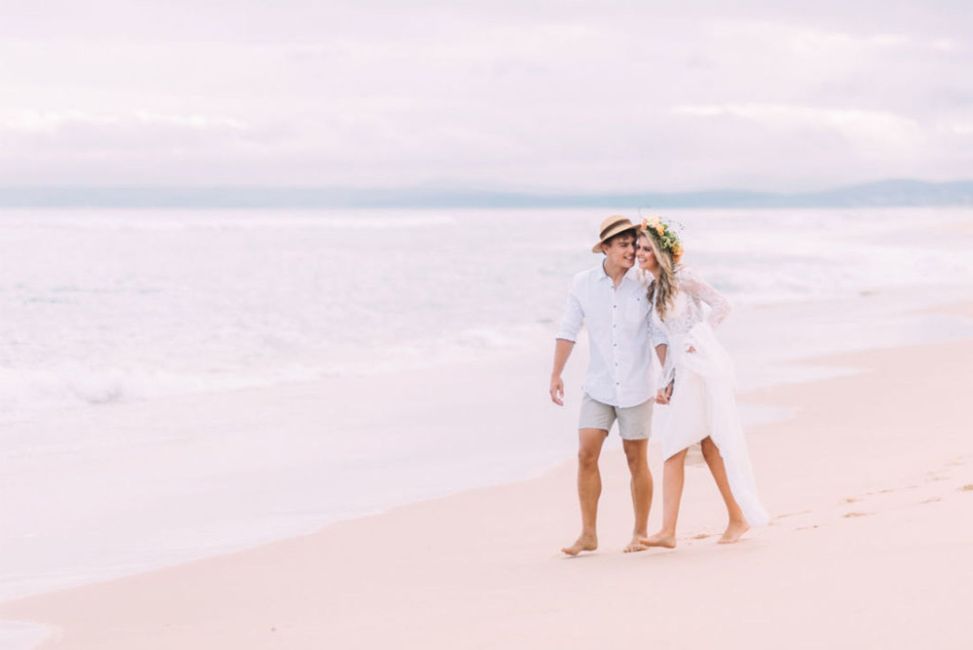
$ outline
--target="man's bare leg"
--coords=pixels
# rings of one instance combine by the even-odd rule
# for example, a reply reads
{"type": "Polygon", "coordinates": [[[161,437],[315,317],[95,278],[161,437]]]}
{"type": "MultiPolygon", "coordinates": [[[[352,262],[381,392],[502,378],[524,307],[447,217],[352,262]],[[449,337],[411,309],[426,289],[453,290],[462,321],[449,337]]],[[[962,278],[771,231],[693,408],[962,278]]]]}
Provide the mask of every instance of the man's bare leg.
{"type": "Polygon", "coordinates": [[[598,462],[602,445],[609,432],[599,429],[579,429],[578,475],[578,492],[582,521],[582,530],[578,539],[571,545],[560,550],[567,555],[575,556],[584,551],[593,551],[597,549],[597,537],[596,530],[597,508],[602,486],[598,462]]]}
{"type": "Polygon", "coordinates": [[[631,490],[634,514],[634,524],[633,537],[629,545],[625,547],[624,552],[636,552],[645,550],[649,548],[640,541],[647,536],[647,524],[652,497],[652,479],[647,460],[648,439],[641,440],[623,440],[623,445],[631,477],[631,490]]]}
{"type": "Polygon", "coordinates": [[[676,548],[676,527],[683,488],[684,482],[684,463],[688,449],[684,449],[666,460],[664,465],[663,486],[663,524],[659,532],[641,540],[644,545],[655,547],[676,548]]]}
{"type": "Polygon", "coordinates": [[[718,448],[709,436],[701,442],[702,454],[712,474],[727,508],[728,516],[728,526],[718,542],[724,544],[737,542],[749,530],[749,526],[738,503],[736,502],[729,485],[724,462],[718,448]]]}

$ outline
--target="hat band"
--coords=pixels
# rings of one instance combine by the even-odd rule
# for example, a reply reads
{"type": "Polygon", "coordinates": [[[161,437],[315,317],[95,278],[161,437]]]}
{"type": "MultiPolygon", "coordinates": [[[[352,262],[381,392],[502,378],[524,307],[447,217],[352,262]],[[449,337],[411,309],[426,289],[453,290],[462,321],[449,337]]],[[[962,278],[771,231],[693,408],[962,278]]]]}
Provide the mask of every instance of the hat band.
{"type": "MultiPolygon", "coordinates": [[[[620,225],[624,225],[624,220],[620,220],[615,222],[614,222],[602,230],[599,236],[600,239],[604,239],[609,232],[613,229],[620,225]]],[[[630,229],[635,227],[634,225],[630,225],[625,229],[630,229]]]]}

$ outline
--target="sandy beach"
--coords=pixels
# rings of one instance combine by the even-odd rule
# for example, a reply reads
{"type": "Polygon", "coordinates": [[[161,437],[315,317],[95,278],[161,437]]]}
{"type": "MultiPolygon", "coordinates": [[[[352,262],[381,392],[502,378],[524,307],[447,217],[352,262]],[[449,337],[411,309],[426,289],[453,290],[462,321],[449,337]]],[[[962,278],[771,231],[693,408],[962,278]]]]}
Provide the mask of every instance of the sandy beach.
{"type": "MultiPolygon", "coordinates": [[[[602,462],[605,485],[600,513],[600,550],[577,559],[561,558],[557,550],[577,533],[573,462],[535,480],[467,492],[329,526],[317,533],[167,569],[5,603],[0,608],[2,619],[40,623],[54,630],[41,648],[71,649],[405,647],[444,648],[570,648],[638,644],[661,648],[971,647],[973,630],[964,615],[973,596],[973,445],[965,400],[973,375],[973,342],[965,341],[855,353],[813,360],[815,364],[857,369],[856,374],[815,382],[780,386],[746,394],[745,401],[790,409],[792,418],[752,429],[748,437],[765,501],[774,516],[772,524],[732,547],[714,544],[724,522],[716,490],[703,466],[689,468],[678,549],[621,554],[631,529],[625,465],[619,448],[606,449],[602,462]]],[[[661,516],[658,492],[649,523],[653,529],[661,516]]],[[[657,489],[661,478],[660,460],[651,454],[657,489]]]]}
{"type": "Polygon", "coordinates": [[[973,650],[973,263],[973,13],[962,3],[881,2],[753,3],[345,2],[195,2],[45,2],[6,2],[0,29],[0,71],[0,334],[0,650],[973,650]],[[663,516],[664,457],[688,446],[678,531],[663,516]],[[592,534],[592,438],[577,429],[603,426],[608,404],[617,418],[602,449],[597,543],[592,534]],[[707,428],[726,458],[727,477],[744,517],[764,525],[745,531],[716,464],[728,509],[703,457],[707,428]],[[647,445],[654,492],[646,529],[645,467],[619,430],[647,445]],[[673,370],[677,378],[670,406],[645,404],[673,370]],[[578,501],[578,451],[583,463],[584,530],[578,501]],[[665,335],[667,364],[652,352],[665,335]]]}

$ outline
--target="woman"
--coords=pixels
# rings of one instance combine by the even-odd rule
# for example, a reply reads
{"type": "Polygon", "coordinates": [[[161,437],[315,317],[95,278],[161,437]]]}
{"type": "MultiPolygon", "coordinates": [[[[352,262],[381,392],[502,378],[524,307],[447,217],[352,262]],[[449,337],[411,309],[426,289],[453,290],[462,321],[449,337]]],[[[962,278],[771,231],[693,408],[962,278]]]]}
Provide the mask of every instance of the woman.
{"type": "Polygon", "coordinates": [[[640,541],[647,546],[676,547],[676,526],[683,486],[685,457],[690,445],[701,443],[702,452],[727,507],[729,522],[719,543],[736,543],[751,525],[767,524],[768,515],[758,499],[746,444],[735,402],[732,364],[724,349],[714,336],[713,329],[730,312],[729,304],[723,296],[691,271],[681,266],[682,247],[677,235],[668,225],[657,220],[643,220],[636,249],[639,268],[653,278],[648,290],[654,326],[667,333],[669,344],[657,403],[669,405],[668,421],[660,436],[665,460],[663,482],[663,525],[659,532],[640,541]],[[708,315],[704,313],[703,302],[711,308],[708,315]]]}

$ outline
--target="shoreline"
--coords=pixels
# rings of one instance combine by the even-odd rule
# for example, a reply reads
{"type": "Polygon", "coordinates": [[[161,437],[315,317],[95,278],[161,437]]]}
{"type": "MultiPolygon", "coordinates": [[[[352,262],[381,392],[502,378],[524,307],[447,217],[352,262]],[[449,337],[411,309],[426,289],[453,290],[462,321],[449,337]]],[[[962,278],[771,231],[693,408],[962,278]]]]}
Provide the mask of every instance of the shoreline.
{"type": "MultiPolygon", "coordinates": [[[[536,388],[547,383],[547,340],[543,340],[529,359],[508,354],[477,364],[474,373],[462,363],[412,370],[386,378],[396,389],[394,398],[382,405],[396,414],[394,421],[375,412],[341,416],[342,405],[359,403],[361,394],[375,394],[378,377],[360,376],[170,398],[165,400],[78,409],[7,427],[7,442],[40,445],[39,458],[9,456],[6,519],[16,525],[5,530],[6,563],[0,563],[0,602],[118,578],[255,547],[402,506],[469,490],[538,477],[575,456],[576,403],[555,410],[536,388]],[[103,522],[98,532],[79,520],[82,543],[65,547],[63,519],[77,520],[79,515],[103,522]],[[341,468],[349,433],[375,457],[367,464],[352,454],[353,469],[341,468]],[[517,410],[519,430],[496,432],[506,422],[493,406],[502,402],[517,410]],[[448,428],[471,412],[485,413],[464,431],[468,440],[460,442],[448,428]],[[401,439],[414,440],[423,450],[418,458],[382,450],[397,447],[401,439]],[[435,433],[428,432],[429,395],[440,395],[435,433]],[[29,479],[42,473],[63,476],[72,489],[29,479]],[[130,483],[134,494],[120,494],[105,482],[130,483]],[[343,478],[321,482],[319,474],[344,471],[343,478]],[[240,506],[240,491],[253,497],[247,508],[240,506]],[[353,498],[335,496],[343,487],[353,498]],[[479,443],[486,435],[492,439],[487,448],[479,443]],[[263,494],[269,481],[275,494],[263,494]],[[486,456],[471,464],[470,456],[486,456]]],[[[741,411],[747,428],[787,418],[789,410],[746,399],[752,390],[843,376],[857,372],[840,361],[826,361],[867,343],[860,334],[814,344],[806,331],[800,340],[813,352],[829,346],[835,351],[789,358],[779,352],[750,360],[740,377],[741,411]]],[[[867,349],[894,349],[898,339],[921,337],[949,341],[972,335],[970,304],[956,300],[953,291],[943,291],[903,310],[887,292],[860,301],[859,316],[880,323],[884,330],[869,341],[867,349]]],[[[749,321],[770,318],[761,325],[766,330],[821,311],[818,304],[746,307],[720,329],[732,350],[752,336],[749,321]]],[[[587,344],[583,338],[564,374],[570,390],[581,385],[587,344]]],[[[824,326],[826,331],[839,331],[837,320],[824,326]]],[[[835,302],[831,311],[841,314],[844,302],[835,302]]]]}
{"type": "MultiPolygon", "coordinates": [[[[632,579],[654,580],[652,570],[673,581],[716,580],[717,592],[743,583],[769,599],[783,572],[816,588],[789,604],[824,607],[862,643],[885,643],[887,647],[908,647],[918,639],[896,626],[897,590],[883,578],[877,559],[895,557],[895,572],[921,593],[949,586],[933,607],[919,608],[940,648],[966,647],[972,637],[947,616],[971,597],[969,581],[942,579],[943,560],[973,575],[973,526],[973,446],[966,438],[957,393],[972,378],[963,361],[973,359],[973,341],[965,340],[825,356],[809,363],[858,368],[856,374],[747,391],[741,401],[790,409],[790,419],[751,428],[748,436],[758,478],[774,523],[735,547],[709,547],[722,526],[719,502],[703,468],[689,468],[678,551],[652,551],[624,557],[618,552],[629,534],[624,463],[615,448],[607,448],[601,464],[606,478],[601,513],[601,551],[567,570],[555,551],[576,532],[572,461],[537,478],[463,492],[395,508],[377,515],[334,523],[310,534],[168,568],[0,604],[2,617],[63,625],[63,643],[50,642],[41,647],[91,648],[192,646],[267,647],[272,641],[299,648],[329,642],[349,647],[408,641],[433,647],[455,647],[459,627],[469,627],[481,646],[498,631],[484,623],[502,623],[504,645],[523,647],[570,632],[556,645],[575,648],[596,638],[577,627],[571,596],[582,597],[576,574],[596,593],[598,621],[619,621],[622,611],[636,616],[650,601],[661,614],[644,636],[674,642],[719,643],[691,625],[698,618],[688,599],[704,595],[680,585],[673,603],[662,602],[662,592],[632,579]],[[431,611],[449,613],[463,625],[439,630],[428,617],[431,611]],[[359,636],[375,610],[391,620],[367,637],[359,636]],[[883,620],[883,629],[862,629],[854,621],[863,611],[883,620]],[[833,589],[842,574],[852,582],[839,581],[847,593],[821,593],[821,578],[833,589]],[[938,369],[927,386],[910,379],[930,367],[938,369]],[[867,597],[875,609],[849,601],[849,593],[867,597]],[[320,608],[287,595],[291,589],[320,608]],[[927,428],[920,447],[914,430],[927,428]],[[915,570],[935,565],[932,574],[915,570]],[[166,626],[162,618],[184,622],[166,626]]],[[[659,522],[661,470],[650,443],[650,461],[657,486],[649,529],[659,522]]],[[[764,605],[793,625],[798,613],[770,600],[764,605]]],[[[717,614],[732,640],[745,631],[717,614]]],[[[745,618],[759,613],[744,605],[736,612],[745,618]]],[[[835,640],[817,633],[817,644],[835,640]]],[[[794,647],[812,647],[810,636],[794,647]]]]}

